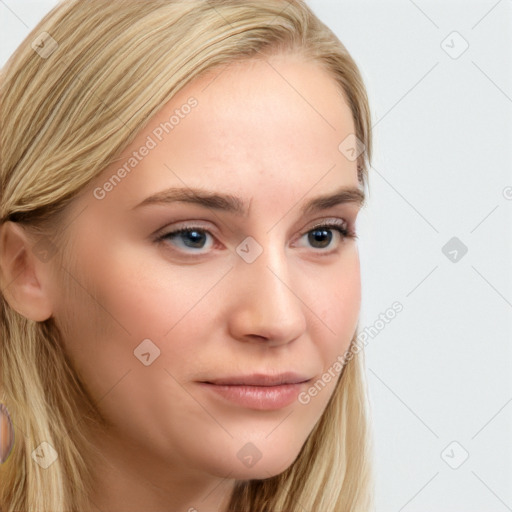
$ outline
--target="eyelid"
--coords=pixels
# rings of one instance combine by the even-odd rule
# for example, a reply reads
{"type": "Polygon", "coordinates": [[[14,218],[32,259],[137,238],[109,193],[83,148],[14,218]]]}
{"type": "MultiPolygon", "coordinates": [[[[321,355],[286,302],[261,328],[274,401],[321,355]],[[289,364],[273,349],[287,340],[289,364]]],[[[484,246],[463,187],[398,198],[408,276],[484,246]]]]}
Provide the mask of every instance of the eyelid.
{"type": "MultiPolygon", "coordinates": [[[[175,224],[166,225],[166,226],[158,230],[154,236],[156,238],[167,235],[168,233],[183,229],[199,229],[210,232],[213,235],[218,235],[216,228],[212,226],[209,222],[207,226],[200,223],[208,221],[197,220],[199,221],[182,221],[175,224]]],[[[316,228],[332,223],[348,229],[352,223],[348,219],[335,217],[328,217],[313,222],[313,224],[306,224],[306,226],[300,230],[299,235],[301,237],[306,233],[316,228]]]]}
{"type": "MultiPolygon", "coordinates": [[[[344,244],[347,240],[354,240],[358,238],[355,229],[355,224],[344,218],[324,218],[323,220],[317,221],[303,230],[302,230],[300,235],[293,242],[293,246],[298,241],[299,241],[307,234],[318,228],[324,228],[330,231],[337,231],[337,236],[341,238],[340,244],[344,244]]],[[[322,250],[317,251],[319,256],[329,256],[336,253],[339,249],[340,246],[335,246],[333,249],[324,251],[322,250]]]]}
{"type": "Polygon", "coordinates": [[[170,233],[178,230],[185,229],[200,229],[206,231],[211,232],[212,235],[218,232],[211,224],[206,225],[202,225],[201,222],[207,222],[199,220],[197,221],[180,221],[173,223],[168,224],[157,231],[153,236],[157,239],[170,233]]]}
{"type": "MultiPolygon", "coordinates": [[[[208,226],[201,225],[199,221],[183,221],[175,225],[168,225],[155,235],[154,240],[157,244],[165,243],[165,239],[171,235],[179,235],[180,232],[184,232],[196,230],[202,231],[213,239],[212,245],[206,253],[202,253],[192,254],[197,251],[188,252],[173,248],[178,255],[192,256],[197,257],[206,256],[219,247],[219,243],[223,245],[219,240],[219,236],[215,234],[216,230],[208,226]]],[[[354,240],[358,238],[355,228],[355,223],[343,218],[330,217],[315,221],[306,228],[303,228],[297,236],[292,241],[292,247],[306,235],[318,228],[322,227],[332,231],[338,231],[337,235],[340,239],[340,244],[342,244],[350,239],[354,240]]],[[[339,249],[340,245],[336,244],[334,248],[325,251],[321,249],[317,251],[318,256],[329,256],[336,253],[339,249]]]]}
{"type": "Polygon", "coordinates": [[[327,224],[335,224],[340,226],[341,227],[348,227],[350,224],[348,220],[334,217],[332,218],[326,218],[316,222],[305,230],[305,232],[307,232],[314,229],[318,227],[321,227],[327,224]]]}

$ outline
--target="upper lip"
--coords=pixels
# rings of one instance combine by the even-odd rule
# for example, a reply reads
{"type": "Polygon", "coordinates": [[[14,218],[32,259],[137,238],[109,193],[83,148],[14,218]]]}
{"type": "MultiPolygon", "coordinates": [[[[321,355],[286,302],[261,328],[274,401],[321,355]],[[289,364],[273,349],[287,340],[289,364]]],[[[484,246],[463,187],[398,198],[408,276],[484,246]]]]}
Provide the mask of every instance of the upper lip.
{"type": "Polygon", "coordinates": [[[219,378],[203,381],[201,382],[218,385],[229,385],[236,386],[234,385],[263,386],[272,386],[301,383],[310,380],[310,378],[293,372],[287,372],[285,373],[269,375],[263,374],[255,374],[240,376],[235,376],[219,378]]]}

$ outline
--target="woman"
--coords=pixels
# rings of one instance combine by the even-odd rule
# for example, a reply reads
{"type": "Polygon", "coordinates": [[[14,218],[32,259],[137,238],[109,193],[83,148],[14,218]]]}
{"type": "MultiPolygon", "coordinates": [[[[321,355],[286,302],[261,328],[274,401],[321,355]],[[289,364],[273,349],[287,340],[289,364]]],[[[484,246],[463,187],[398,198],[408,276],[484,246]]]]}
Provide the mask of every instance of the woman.
{"type": "Polygon", "coordinates": [[[1,73],[2,118],[0,267],[2,296],[1,393],[17,433],[11,456],[1,467],[0,505],[3,511],[251,511],[366,511],[372,508],[371,451],[362,354],[356,340],[361,285],[354,221],[363,202],[371,151],[370,116],[366,93],[358,68],[340,41],[301,1],[88,1],[63,1],[40,22],[12,57],[1,73]]]}

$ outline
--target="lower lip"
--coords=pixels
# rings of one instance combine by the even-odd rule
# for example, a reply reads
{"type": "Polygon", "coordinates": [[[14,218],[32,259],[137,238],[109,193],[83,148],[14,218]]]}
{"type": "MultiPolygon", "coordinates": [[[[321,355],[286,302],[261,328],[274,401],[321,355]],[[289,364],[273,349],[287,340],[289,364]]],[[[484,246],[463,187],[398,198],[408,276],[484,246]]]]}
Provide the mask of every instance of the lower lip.
{"type": "Polygon", "coordinates": [[[218,385],[207,383],[200,383],[204,388],[209,389],[218,395],[231,402],[243,407],[260,410],[275,410],[283,408],[291,404],[298,399],[296,398],[306,382],[301,383],[279,385],[277,386],[250,386],[228,385],[218,385]]]}

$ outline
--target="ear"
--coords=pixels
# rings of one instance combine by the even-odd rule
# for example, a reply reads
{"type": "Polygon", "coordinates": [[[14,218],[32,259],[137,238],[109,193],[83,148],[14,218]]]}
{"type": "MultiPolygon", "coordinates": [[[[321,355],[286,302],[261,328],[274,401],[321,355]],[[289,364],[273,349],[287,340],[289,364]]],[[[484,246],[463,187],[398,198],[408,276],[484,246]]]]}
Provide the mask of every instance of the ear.
{"type": "Polygon", "coordinates": [[[50,275],[50,264],[33,248],[35,247],[22,225],[8,221],[0,226],[0,284],[2,293],[11,307],[26,318],[39,322],[46,320],[52,315],[52,307],[48,287],[43,285],[48,284],[50,275]]]}

